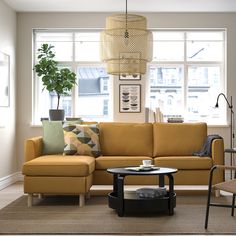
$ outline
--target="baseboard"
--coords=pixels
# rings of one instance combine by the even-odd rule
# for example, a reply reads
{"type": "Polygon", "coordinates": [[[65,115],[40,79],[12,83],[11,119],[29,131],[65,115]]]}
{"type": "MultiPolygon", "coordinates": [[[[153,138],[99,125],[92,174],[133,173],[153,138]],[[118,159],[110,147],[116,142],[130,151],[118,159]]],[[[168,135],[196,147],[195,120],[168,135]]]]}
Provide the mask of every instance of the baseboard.
{"type": "Polygon", "coordinates": [[[4,177],[0,178],[0,190],[1,190],[18,181],[22,181],[23,180],[23,176],[22,176],[21,172],[16,172],[12,174],[4,177]]]}

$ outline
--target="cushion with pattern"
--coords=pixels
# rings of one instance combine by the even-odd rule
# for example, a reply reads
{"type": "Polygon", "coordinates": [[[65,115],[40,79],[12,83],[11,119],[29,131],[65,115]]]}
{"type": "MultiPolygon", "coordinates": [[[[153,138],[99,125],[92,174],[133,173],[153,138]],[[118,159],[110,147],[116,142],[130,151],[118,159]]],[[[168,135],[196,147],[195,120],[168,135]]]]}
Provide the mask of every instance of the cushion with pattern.
{"type": "Polygon", "coordinates": [[[87,155],[95,157],[101,156],[101,152],[99,140],[99,129],[97,124],[86,125],[76,124],[77,123],[72,124],[64,123],[63,127],[64,133],[64,142],[65,140],[64,153],[66,155],[87,155]]]}

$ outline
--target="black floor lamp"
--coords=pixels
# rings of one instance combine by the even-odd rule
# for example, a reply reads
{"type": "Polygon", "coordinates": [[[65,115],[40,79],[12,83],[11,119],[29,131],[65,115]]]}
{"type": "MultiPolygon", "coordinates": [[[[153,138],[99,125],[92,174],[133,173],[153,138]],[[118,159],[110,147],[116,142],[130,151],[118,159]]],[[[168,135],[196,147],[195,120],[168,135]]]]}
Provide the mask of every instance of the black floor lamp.
{"type": "MultiPolygon", "coordinates": [[[[234,130],[234,113],[233,109],[232,96],[230,98],[230,103],[224,93],[220,93],[217,97],[217,101],[215,107],[218,108],[219,106],[218,102],[220,97],[222,95],[227,103],[228,107],[229,108],[231,113],[230,116],[230,149],[225,149],[225,152],[230,153],[231,163],[230,163],[232,167],[233,163],[233,153],[236,153],[236,149],[234,149],[234,137],[235,139],[234,130]]],[[[231,180],[232,178],[232,170],[231,172],[231,180]]],[[[236,177],[236,173],[235,171],[235,176],[233,177],[236,177]]]]}

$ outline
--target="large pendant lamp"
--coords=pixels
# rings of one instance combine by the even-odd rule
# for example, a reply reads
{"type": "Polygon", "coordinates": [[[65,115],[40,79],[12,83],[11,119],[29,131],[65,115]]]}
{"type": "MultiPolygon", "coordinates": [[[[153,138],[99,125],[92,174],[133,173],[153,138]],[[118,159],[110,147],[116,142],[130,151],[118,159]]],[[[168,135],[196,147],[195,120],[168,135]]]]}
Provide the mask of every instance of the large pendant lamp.
{"type": "Polygon", "coordinates": [[[138,75],[146,73],[146,63],[152,60],[152,33],[147,29],[147,25],[146,18],[140,15],[128,14],[127,11],[127,0],[126,1],[126,14],[116,14],[106,17],[106,29],[101,32],[100,43],[100,53],[102,61],[106,62],[107,66],[107,71],[109,74],[126,76],[130,75],[135,77],[138,75]]]}

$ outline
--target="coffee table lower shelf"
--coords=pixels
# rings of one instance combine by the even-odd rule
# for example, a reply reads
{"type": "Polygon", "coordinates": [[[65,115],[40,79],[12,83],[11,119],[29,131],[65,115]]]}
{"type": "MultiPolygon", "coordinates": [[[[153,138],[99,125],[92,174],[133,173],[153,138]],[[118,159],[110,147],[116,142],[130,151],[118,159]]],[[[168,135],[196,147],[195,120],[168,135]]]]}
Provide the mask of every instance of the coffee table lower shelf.
{"type": "Polygon", "coordinates": [[[109,207],[119,212],[119,208],[123,205],[125,214],[126,213],[156,213],[169,211],[170,216],[171,215],[173,214],[173,210],[176,206],[176,193],[174,193],[172,206],[172,210],[170,204],[169,191],[166,196],[158,198],[139,198],[136,193],[135,191],[124,192],[124,197],[123,201],[116,195],[118,194],[113,192],[109,194],[108,195],[108,203],[109,207]]]}

